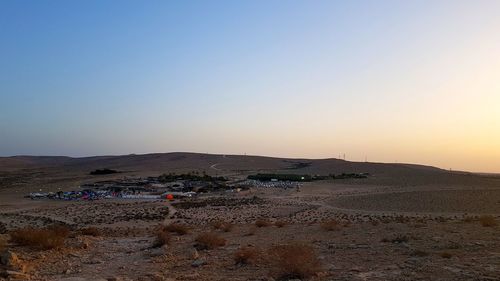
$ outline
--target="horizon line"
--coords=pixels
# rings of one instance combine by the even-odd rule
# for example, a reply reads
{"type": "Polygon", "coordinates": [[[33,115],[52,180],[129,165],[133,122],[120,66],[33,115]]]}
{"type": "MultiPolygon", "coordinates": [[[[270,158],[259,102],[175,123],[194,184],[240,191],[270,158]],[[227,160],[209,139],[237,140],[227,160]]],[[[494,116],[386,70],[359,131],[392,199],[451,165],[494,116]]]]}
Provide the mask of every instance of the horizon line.
{"type": "Polygon", "coordinates": [[[463,170],[446,169],[441,167],[423,163],[401,162],[388,162],[366,161],[360,161],[337,158],[337,157],[314,158],[281,156],[246,154],[238,154],[216,153],[208,152],[186,151],[170,151],[168,152],[152,152],[140,153],[118,154],[89,155],[81,156],[55,155],[36,155],[20,154],[16,155],[0,156],[0,158],[30,157],[61,157],[75,159],[103,157],[112,157],[135,156],[141,156],[157,154],[172,154],[176,153],[193,154],[224,156],[247,156],[254,157],[275,158],[279,159],[302,160],[336,160],[357,163],[385,164],[412,165],[430,167],[446,171],[460,173],[468,173],[488,175],[500,175],[500,172],[478,172],[463,170]]]}

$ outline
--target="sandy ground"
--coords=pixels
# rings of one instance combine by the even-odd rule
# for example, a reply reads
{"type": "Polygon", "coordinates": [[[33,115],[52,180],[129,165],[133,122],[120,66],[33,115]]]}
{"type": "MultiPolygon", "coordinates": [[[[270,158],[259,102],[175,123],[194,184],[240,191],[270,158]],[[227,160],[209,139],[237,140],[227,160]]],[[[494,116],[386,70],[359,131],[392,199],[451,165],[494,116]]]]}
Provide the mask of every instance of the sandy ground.
{"type": "Polygon", "coordinates": [[[35,251],[14,245],[9,247],[31,266],[30,280],[102,280],[115,278],[129,280],[272,280],[273,267],[265,259],[265,252],[274,245],[299,241],[312,245],[322,264],[322,270],[311,280],[500,280],[500,227],[482,227],[476,219],[464,221],[466,214],[479,213],[484,210],[499,216],[498,201],[499,190],[458,190],[386,193],[380,187],[372,194],[366,186],[338,185],[328,189],[328,184],[302,186],[300,193],[294,190],[254,189],[238,194],[223,194],[206,196],[196,199],[173,202],[174,213],[166,201],[133,201],[117,200],[89,202],[68,202],[34,201],[23,202],[17,210],[12,205],[2,205],[1,221],[10,229],[31,225],[43,226],[56,222],[67,223],[75,230],[94,225],[102,231],[99,237],[76,235],[67,241],[67,247],[61,250],[35,251]],[[182,236],[174,235],[170,245],[152,249],[154,229],[166,220],[190,225],[190,233],[182,236]],[[225,246],[213,250],[195,251],[195,236],[205,231],[215,231],[227,241],[225,246]],[[235,265],[233,254],[240,246],[254,246],[262,252],[262,260],[252,265],[235,265]],[[253,223],[260,218],[287,222],[284,227],[271,226],[259,228],[253,223]],[[211,223],[221,219],[234,225],[231,231],[212,230],[211,223]],[[321,221],[334,218],[341,224],[337,230],[327,231],[321,227],[321,221]],[[195,260],[202,260],[203,266],[192,267],[195,260]],[[404,242],[396,243],[397,237],[405,237],[404,242]]]}

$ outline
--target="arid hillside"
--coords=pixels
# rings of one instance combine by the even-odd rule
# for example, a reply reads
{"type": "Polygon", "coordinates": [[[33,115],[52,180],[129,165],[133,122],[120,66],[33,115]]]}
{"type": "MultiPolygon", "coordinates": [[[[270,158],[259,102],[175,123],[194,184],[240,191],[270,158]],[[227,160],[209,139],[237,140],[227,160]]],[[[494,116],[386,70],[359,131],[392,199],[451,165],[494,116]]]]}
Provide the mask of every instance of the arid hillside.
{"type": "MultiPolygon", "coordinates": [[[[55,187],[64,189],[77,186],[84,182],[128,176],[152,176],[170,172],[177,173],[192,171],[204,172],[211,175],[223,175],[238,178],[243,178],[249,174],[261,172],[273,172],[321,175],[348,173],[370,173],[369,179],[361,181],[354,181],[357,184],[393,186],[450,185],[470,187],[479,186],[483,188],[500,186],[500,178],[493,175],[483,175],[458,172],[452,172],[428,166],[408,164],[353,162],[336,159],[291,159],[255,156],[202,154],[194,153],[158,153],[154,154],[114,156],[105,156],[74,158],[68,157],[30,156],[0,157],[0,193],[12,188],[17,188],[24,192],[36,190],[40,187],[50,189],[55,187]],[[89,175],[91,171],[104,168],[114,169],[120,172],[116,174],[95,176],[89,175]]],[[[342,183],[349,183],[354,182],[347,180],[342,183]]]]}

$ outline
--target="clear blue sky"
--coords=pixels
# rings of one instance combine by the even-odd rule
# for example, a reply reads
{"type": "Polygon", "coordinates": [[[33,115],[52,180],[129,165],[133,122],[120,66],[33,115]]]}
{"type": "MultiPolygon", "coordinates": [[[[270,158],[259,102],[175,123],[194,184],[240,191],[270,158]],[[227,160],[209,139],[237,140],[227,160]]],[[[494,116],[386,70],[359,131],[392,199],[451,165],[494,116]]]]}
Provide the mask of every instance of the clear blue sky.
{"type": "Polygon", "coordinates": [[[0,1],[0,156],[24,154],[85,156],[90,155],[185,151],[325,158],[346,153],[349,160],[395,161],[431,164],[446,168],[500,172],[500,12],[500,1],[171,1],[0,1]]]}

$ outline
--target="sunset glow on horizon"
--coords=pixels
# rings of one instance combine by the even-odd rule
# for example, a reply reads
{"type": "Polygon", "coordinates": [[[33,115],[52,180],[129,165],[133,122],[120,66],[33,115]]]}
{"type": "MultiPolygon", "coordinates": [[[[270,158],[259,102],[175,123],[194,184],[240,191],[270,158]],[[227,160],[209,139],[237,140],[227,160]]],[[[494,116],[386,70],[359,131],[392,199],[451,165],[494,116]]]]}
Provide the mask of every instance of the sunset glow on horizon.
{"type": "Polygon", "coordinates": [[[347,160],[358,161],[414,163],[431,165],[446,169],[500,173],[500,1],[448,1],[32,1],[1,1],[0,7],[0,156],[25,155],[57,155],[80,156],[183,151],[307,158],[337,158],[345,154],[347,160]]]}

